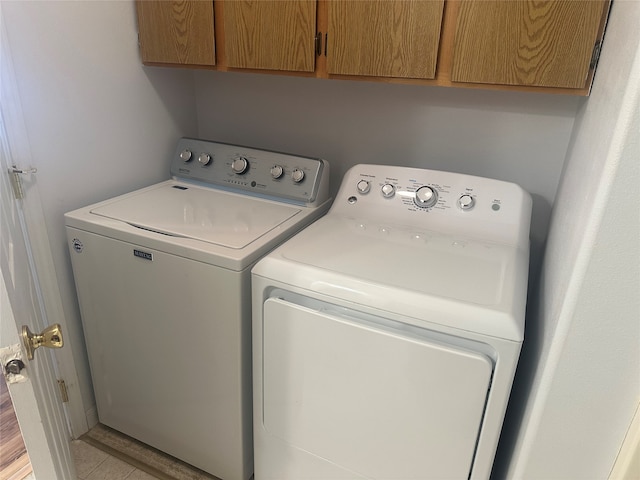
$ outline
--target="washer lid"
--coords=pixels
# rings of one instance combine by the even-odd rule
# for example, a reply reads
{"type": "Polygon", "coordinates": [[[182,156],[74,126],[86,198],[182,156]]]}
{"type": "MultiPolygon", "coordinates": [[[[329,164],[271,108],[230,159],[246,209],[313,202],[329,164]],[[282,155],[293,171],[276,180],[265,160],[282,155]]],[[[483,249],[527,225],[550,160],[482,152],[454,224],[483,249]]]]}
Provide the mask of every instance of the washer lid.
{"type": "Polygon", "coordinates": [[[176,237],[188,238],[235,249],[243,248],[299,213],[300,209],[293,206],[233,193],[200,187],[180,182],[159,184],[157,188],[148,189],[115,200],[90,210],[93,214],[128,223],[136,227],[176,237]]]}

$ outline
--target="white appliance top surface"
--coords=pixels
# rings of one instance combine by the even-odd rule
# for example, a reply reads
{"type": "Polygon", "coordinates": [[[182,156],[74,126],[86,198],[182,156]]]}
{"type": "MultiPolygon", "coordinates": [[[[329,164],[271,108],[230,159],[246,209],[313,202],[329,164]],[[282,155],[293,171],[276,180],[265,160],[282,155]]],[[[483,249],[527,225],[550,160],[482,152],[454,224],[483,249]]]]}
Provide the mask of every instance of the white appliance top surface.
{"type": "Polygon", "coordinates": [[[509,263],[514,249],[495,244],[472,242],[462,237],[456,237],[389,224],[382,225],[360,219],[335,216],[324,217],[312,231],[294,238],[281,251],[282,258],[380,285],[392,285],[396,288],[488,306],[500,303],[509,263]]]}
{"type": "Polygon", "coordinates": [[[165,183],[105,202],[91,210],[92,214],[123,222],[136,227],[175,237],[186,238],[234,249],[241,249],[301,212],[301,208],[293,205],[193,185],[188,183],[171,182],[165,183]]]}

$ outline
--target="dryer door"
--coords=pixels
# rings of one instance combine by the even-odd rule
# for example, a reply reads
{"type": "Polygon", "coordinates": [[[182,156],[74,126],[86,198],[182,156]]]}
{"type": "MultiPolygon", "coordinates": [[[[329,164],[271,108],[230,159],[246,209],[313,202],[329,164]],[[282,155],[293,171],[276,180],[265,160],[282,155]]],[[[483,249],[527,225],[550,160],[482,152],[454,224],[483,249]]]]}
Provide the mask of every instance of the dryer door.
{"type": "Polygon", "coordinates": [[[264,427],[268,433],[295,447],[299,455],[307,455],[302,450],[336,465],[348,472],[373,479],[401,479],[468,478],[471,468],[493,370],[493,363],[487,356],[438,341],[396,322],[375,323],[360,313],[334,309],[314,309],[271,297],[264,304],[263,343],[263,399],[264,427]]]}

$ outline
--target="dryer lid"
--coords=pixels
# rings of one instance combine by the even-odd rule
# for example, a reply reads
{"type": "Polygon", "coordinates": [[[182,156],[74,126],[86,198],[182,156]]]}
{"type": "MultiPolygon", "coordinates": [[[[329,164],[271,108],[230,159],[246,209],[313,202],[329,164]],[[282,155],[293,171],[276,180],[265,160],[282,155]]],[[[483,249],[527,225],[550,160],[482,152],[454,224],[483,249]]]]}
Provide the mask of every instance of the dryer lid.
{"type": "Polygon", "coordinates": [[[294,206],[248,196],[196,186],[180,182],[171,182],[125,196],[91,210],[92,214],[127,223],[136,227],[176,237],[193,239],[233,249],[241,249],[272,230],[300,212],[300,208],[294,206]]]}

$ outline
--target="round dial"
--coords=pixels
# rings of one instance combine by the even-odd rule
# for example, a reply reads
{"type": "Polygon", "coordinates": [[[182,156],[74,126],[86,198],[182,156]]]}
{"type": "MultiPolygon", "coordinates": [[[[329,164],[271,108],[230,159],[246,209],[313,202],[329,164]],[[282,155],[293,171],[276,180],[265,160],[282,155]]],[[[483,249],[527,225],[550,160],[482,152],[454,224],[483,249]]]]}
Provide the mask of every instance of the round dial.
{"type": "Polygon", "coordinates": [[[394,197],[396,189],[394,185],[387,183],[382,186],[381,190],[383,197],[388,198],[394,197]]]}
{"type": "Polygon", "coordinates": [[[475,204],[475,201],[474,197],[468,194],[463,194],[465,195],[460,196],[458,200],[458,206],[463,210],[469,210],[473,208],[475,204]]]}
{"type": "Polygon", "coordinates": [[[204,166],[208,165],[211,161],[211,157],[210,155],[206,153],[203,153],[199,155],[198,159],[199,163],[200,163],[204,166]]]}
{"type": "Polygon", "coordinates": [[[296,183],[300,183],[304,178],[305,175],[303,171],[299,169],[294,169],[292,172],[291,176],[292,180],[296,183]]]}
{"type": "Polygon", "coordinates": [[[271,175],[275,180],[283,176],[284,170],[282,166],[278,165],[274,165],[270,171],[271,175]]]}
{"type": "Polygon", "coordinates": [[[244,157],[239,156],[233,160],[231,167],[234,173],[238,174],[242,174],[246,172],[249,166],[248,160],[244,157]]]}
{"type": "Polygon", "coordinates": [[[192,158],[192,153],[190,150],[186,149],[180,153],[180,158],[185,162],[187,162],[191,160],[192,158]]]}
{"type": "Polygon", "coordinates": [[[416,205],[422,208],[427,208],[432,206],[436,204],[438,197],[436,190],[431,187],[427,186],[422,186],[417,190],[415,194],[414,201],[416,205]]]}
{"type": "Polygon", "coordinates": [[[357,191],[361,194],[365,194],[369,192],[370,190],[370,182],[365,180],[361,180],[357,183],[356,188],[357,186],[357,191]]]}

